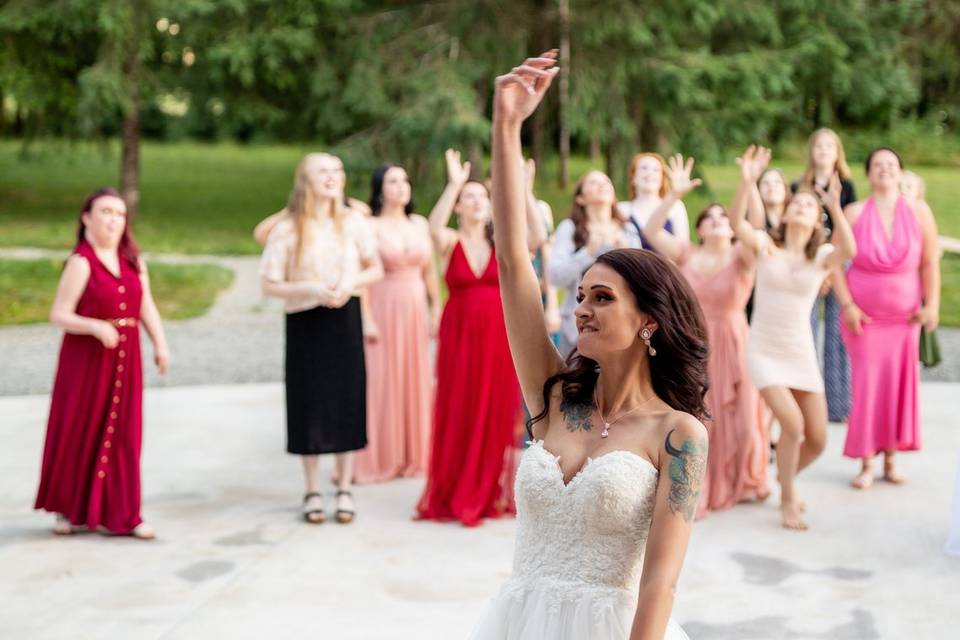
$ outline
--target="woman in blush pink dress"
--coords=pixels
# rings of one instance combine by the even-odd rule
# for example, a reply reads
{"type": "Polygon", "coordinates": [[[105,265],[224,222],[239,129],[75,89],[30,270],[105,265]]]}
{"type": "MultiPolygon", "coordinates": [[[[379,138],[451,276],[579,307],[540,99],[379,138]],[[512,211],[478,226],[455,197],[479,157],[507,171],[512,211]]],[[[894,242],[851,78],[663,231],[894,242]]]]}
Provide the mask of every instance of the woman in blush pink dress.
{"type": "Polygon", "coordinates": [[[440,316],[439,284],[433,257],[429,224],[425,218],[413,213],[412,189],[406,171],[398,165],[386,164],[376,169],[371,181],[372,222],[385,278],[369,287],[370,314],[365,351],[367,375],[367,447],[358,453],[355,465],[355,481],[359,483],[376,482],[424,474],[428,465],[433,392],[429,352],[429,333],[435,334],[440,316]]]}
{"type": "Polygon", "coordinates": [[[831,271],[840,267],[857,252],[855,241],[841,209],[839,177],[834,175],[829,190],[816,186],[817,194],[801,189],[791,198],[778,228],[770,233],[756,229],[746,219],[747,194],[754,186],[770,159],[769,149],[751,147],[741,158],[741,182],[730,213],[731,225],[744,250],[752,252],[757,258],[757,279],[755,305],[747,349],[747,364],[751,379],[782,428],[776,451],[783,527],[803,531],[808,527],[802,516],[804,503],[797,494],[795,481],[798,473],[813,462],[825,448],[827,415],[823,381],[818,366],[812,330],[808,318],[821,285],[831,271]],[[820,211],[825,203],[835,223],[830,243],[824,242],[820,211]]]}
{"type": "Polygon", "coordinates": [[[678,264],[700,303],[708,328],[710,351],[708,369],[711,385],[706,397],[711,419],[706,424],[710,438],[707,471],[698,512],[699,517],[712,510],[727,509],[742,501],[767,498],[769,492],[767,485],[768,448],[759,410],[759,394],[749,377],[746,361],[746,348],[749,332],[745,308],[754,284],[756,256],[733,241],[733,232],[724,207],[716,203],[709,204],[697,218],[695,228],[701,243],[695,247],[664,229],[668,213],[677,201],[700,184],[700,180],[691,180],[692,158],[685,165],[681,156],[677,155],[669,160],[667,173],[671,189],[651,216],[643,232],[652,248],[678,264]]]}
{"type": "Polygon", "coordinates": [[[843,309],[842,331],[852,363],[852,403],[844,456],[862,459],[862,469],[852,482],[854,488],[865,489],[873,484],[872,458],[882,452],[884,456],[883,479],[898,485],[905,480],[894,467],[894,451],[918,450],[921,445],[919,410],[919,339],[921,326],[933,331],[939,322],[940,280],[937,226],[929,207],[924,201],[908,202],[898,191],[903,169],[900,157],[890,148],[878,148],[867,157],[866,168],[871,190],[870,198],[847,206],[846,213],[852,225],[859,250],[837,292],[843,309]]]}

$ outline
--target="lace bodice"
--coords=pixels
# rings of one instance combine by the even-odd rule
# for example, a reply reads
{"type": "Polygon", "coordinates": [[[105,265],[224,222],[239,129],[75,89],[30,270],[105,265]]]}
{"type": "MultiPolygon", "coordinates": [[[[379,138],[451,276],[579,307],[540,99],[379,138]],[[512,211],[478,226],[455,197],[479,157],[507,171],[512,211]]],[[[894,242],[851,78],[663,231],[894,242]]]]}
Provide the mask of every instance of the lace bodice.
{"type": "Polygon", "coordinates": [[[591,460],[565,485],[558,459],[544,448],[541,442],[534,442],[524,454],[519,465],[515,485],[517,509],[517,537],[511,588],[517,590],[539,589],[554,592],[556,602],[588,595],[595,598],[607,595],[619,599],[636,595],[642,564],[644,548],[652,519],[658,472],[650,462],[638,455],[625,451],[613,451],[591,460]]]}

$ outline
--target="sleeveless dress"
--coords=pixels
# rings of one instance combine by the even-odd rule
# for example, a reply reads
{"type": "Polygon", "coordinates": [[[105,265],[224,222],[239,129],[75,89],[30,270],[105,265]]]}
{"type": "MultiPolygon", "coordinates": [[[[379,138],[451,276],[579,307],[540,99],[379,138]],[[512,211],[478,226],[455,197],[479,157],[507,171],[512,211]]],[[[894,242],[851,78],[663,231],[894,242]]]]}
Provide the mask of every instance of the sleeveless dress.
{"type": "Polygon", "coordinates": [[[466,526],[477,526],[486,518],[514,512],[512,486],[514,470],[515,433],[520,417],[520,391],[508,345],[500,296],[496,258],[492,251],[484,271],[479,277],[472,271],[461,244],[456,242],[445,276],[449,294],[439,329],[436,375],[437,381],[432,448],[426,487],[417,507],[418,519],[459,520],[466,526]]]}
{"type": "Polygon", "coordinates": [[[759,391],[771,386],[781,386],[800,391],[823,393],[824,387],[817,359],[813,334],[809,319],[811,310],[820,288],[829,271],[824,265],[834,249],[833,244],[821,244],[813,260],[793,256],[776,247],[766,231],[756,231],[760,247],[758,256],[756,293],[747,353],[747,365],[754,384],[759,391]]]}
{"type": "Polygon", "coordinates": [[[418,234],[407,248],[377,230],[377,244],[384,271],[384,278],[368,287],[370,312],[380,333],[379,341],[364,344],[367,379],[367,447],[357,453],[354,480],[359,483],[380,482],[400,476],[407,477],[422,475],[428,467],[433,384],[429,356],[429,319],[426,288],[422,276],[424,268],[432,258],[432,245],[427,234],[418,234]]]}
{"type": "Polygon", "coordinates": [[[86,241],[82,241],[74,251],[89,262],[90,276],[75,312],[84,317],[112,320],[120,335],[117,347],[109,350],[94,336],[65,333],[63,338],[52,397],[35,508],[62,514],[75,526],[102,527],[114,534],[127,534],[142,522],[140,469],[142,415],[142,372],[139,327],[142,288],[138,270],[121,258],[119,278],[106,268],[86,241]]]}
{"type": "Polygon", "coordinates": [[[759,409],[759,395],[748,374],[746,363],[746,350],[749,328],[744,310],[754,284],[753,272],[744,269],[738,255],[715,274],[704,276],[692,268],[688,253],[679,268],[690,284],[702,308],[707,325],[710,349],[708,372],[712,384],[705,399],[712,419],[707,423],[710,444],[707,467],[698,516],[710,511],[730,508],[742,500],[753,499],[767,492],[768,447],[759,409]]]}
{"type": "MultiPolygon", "coordinates": [[[[513,573],[496,598],[487,606],[472,636],[472,640],[626,640],[629,636],[636,610],[644,552],[654,510],[658,471],[647,459],[627,451],[613,451],[588,461],[566,486],[558,460],[537,440],[523,453],[516,477],[517,525],[513,573]]],[[[688,637],[671,618],[664,639],[683,640],[688,637]]]]}
{"type": "Polygon", "coordinates": [[[858,250],[846,277],[854,301],[873,321],[863,324],[863,335],[854,335],[842,321],[840,328],[851,358],[853,391],[844,456],[863,459],[885,450],[918,450],[921,446],[919,406],[919,347],[920,325],[909,320],[923,304],[920,271],[923,243],[919,222],[904,198],[900,196],[895,205],[892,235],[889,239],[872,197],[868,199],[853,228],[858,250]]]}

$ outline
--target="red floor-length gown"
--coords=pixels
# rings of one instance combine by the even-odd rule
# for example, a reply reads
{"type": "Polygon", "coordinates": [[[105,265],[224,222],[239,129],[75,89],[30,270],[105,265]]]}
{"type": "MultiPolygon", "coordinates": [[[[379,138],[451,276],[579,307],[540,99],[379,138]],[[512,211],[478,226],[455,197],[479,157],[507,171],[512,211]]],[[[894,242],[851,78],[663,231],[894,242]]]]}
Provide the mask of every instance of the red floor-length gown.
{"type": "Polygon", "coordinates": [[[513,512],[513,447],[515,430],[519,420],[520,398],[519,388],[508,345],[499,290],[496,257],[492,254],[482,275],[478,277],[471,268],[459,241],[453,250],[445,276],[449,295],[440,325],[436,374],[437,382],[431,457],[426,488],[417,508],[419,519],[459,520],[466,526],[476,526],[485,518],[513,512]]]}
{"type": "Polygon", "coordinates": [[[121,338],[116,348],[108,349],[92,335],[64,334],[52,396],[39,485],[35,508],[65,515],[74,526],[102,527],[113,533],[130,533],[140,522],[140,477],[142,382],[139,325],[142,290],[138,272],[124,260],[120,260],[120,276],[116,276],[99,260],[89,244],[83,241],[75,251],[90,264],[90,278],[76,308],[78,315],[114,321],[121,338]]]}

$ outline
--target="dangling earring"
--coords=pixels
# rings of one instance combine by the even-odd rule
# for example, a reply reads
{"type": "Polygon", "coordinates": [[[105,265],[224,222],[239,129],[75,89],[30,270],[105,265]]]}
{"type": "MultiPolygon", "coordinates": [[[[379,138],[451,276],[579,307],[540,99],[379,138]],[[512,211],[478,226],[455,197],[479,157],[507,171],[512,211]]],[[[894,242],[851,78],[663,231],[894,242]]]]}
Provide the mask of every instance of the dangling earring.
{"type": "Polygon", "coordinates": [[[648,328],[644,328],[641,332],[641,337],[644,343],[648,349],[648,352],[651,357],[656,355],[657,352],[655,348],[651,346],[651,342],[652,332],[648,328]]]}

